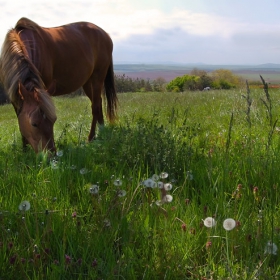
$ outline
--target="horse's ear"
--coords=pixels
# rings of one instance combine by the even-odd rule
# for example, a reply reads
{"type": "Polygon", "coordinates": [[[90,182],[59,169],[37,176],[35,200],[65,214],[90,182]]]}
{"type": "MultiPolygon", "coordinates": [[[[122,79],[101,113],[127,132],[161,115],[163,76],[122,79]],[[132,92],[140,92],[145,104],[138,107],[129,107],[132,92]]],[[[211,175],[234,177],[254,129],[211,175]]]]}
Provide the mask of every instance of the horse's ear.
{"type": "Polygon", "coordinates": [[[18,91],[19,94],[21,99],[23,100],[29,97],[30,95],[30,93],[29,93],[21,82],[19,82],[18,91]]]}
{"type": "Polygon", "coordinates": [[[56,90],[56,80],[53,80],[49,87],[48,87],[47,91],[50,95],[54,95],[54,94],[56,90]]]}

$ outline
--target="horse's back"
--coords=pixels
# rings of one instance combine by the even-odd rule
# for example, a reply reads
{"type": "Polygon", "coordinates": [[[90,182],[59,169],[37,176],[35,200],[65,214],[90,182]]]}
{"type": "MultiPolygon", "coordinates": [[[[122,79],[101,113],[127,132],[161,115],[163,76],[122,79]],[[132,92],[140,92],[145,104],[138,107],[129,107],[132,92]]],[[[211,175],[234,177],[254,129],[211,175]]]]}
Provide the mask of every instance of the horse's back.
{"type": "Polygon", "coordinates": [[[42,74],[42,77],[47,87],[55,79],[57,83],[57,94],[64,94],[75,90],[84,84],[90,77],[96,68],[101,72],[103,67],[105,72],[112,61],[112,55],[113,45],[110,36],[101,28],[91,23],[85,22],[78,22],[56,27],[48,28],[42,27],[28,19],[22,18],[17,22],[16,29],[20,31],[20,35],[27,46],[29,45],[29,53],[35,65],[42,74]],[[36,49],[34,52],[34,45],[36,49]]]}

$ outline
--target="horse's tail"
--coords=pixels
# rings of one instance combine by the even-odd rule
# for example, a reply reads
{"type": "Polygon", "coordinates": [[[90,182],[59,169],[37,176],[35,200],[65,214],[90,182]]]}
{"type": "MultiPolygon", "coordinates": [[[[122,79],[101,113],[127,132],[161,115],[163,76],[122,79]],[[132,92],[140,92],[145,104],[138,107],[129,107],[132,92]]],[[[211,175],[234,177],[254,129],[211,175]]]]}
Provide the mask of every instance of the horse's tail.
{"type": "Polygon", "coordinates": [[[114,75],[113,66],[113,62],[111,61],[110,65],[107,72],[104,83],[105,93],[107,101],[107,116],[110,122],[113,122],[116,118],[117,105],[118,101],[115,86],[114,75]]]}

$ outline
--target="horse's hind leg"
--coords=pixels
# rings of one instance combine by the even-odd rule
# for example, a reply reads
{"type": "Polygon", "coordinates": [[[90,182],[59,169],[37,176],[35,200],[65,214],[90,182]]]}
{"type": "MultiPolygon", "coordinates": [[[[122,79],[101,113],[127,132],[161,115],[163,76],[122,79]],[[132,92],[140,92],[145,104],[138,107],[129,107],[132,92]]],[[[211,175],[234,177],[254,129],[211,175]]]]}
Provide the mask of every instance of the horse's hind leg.
{"type": "Polygon", "coordinates": [[[87,82],[83,87],[84,90],[86,95],[88,96],[91,101],[92,115],[92,120],[91,129],[88,138],[89,141],[92,141],[95,137],[95,132],[97,123],[103,126],[104,122],[104,121],[102,109],[102,99],[101,95],[103,87],[103,83],[100,83],[100,79],[99,81],[97,81],[93,79],[87,82]]]}

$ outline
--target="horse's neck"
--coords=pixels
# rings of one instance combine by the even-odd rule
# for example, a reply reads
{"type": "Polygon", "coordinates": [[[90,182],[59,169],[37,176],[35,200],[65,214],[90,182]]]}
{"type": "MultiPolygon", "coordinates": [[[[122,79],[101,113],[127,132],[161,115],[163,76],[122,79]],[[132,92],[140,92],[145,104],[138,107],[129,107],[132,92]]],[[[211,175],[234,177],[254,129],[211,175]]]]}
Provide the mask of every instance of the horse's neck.
{"type": "Polygon", "coordinates": [[[23,43],[24,43],[26,54],[35,66],[37,66],[39,61],[39,55],[37,45],[38,45],[36,37],[36,34],[33,33],[36,31],[27,29],[22,29],[19,34],[20,37],[23,43]]]}

